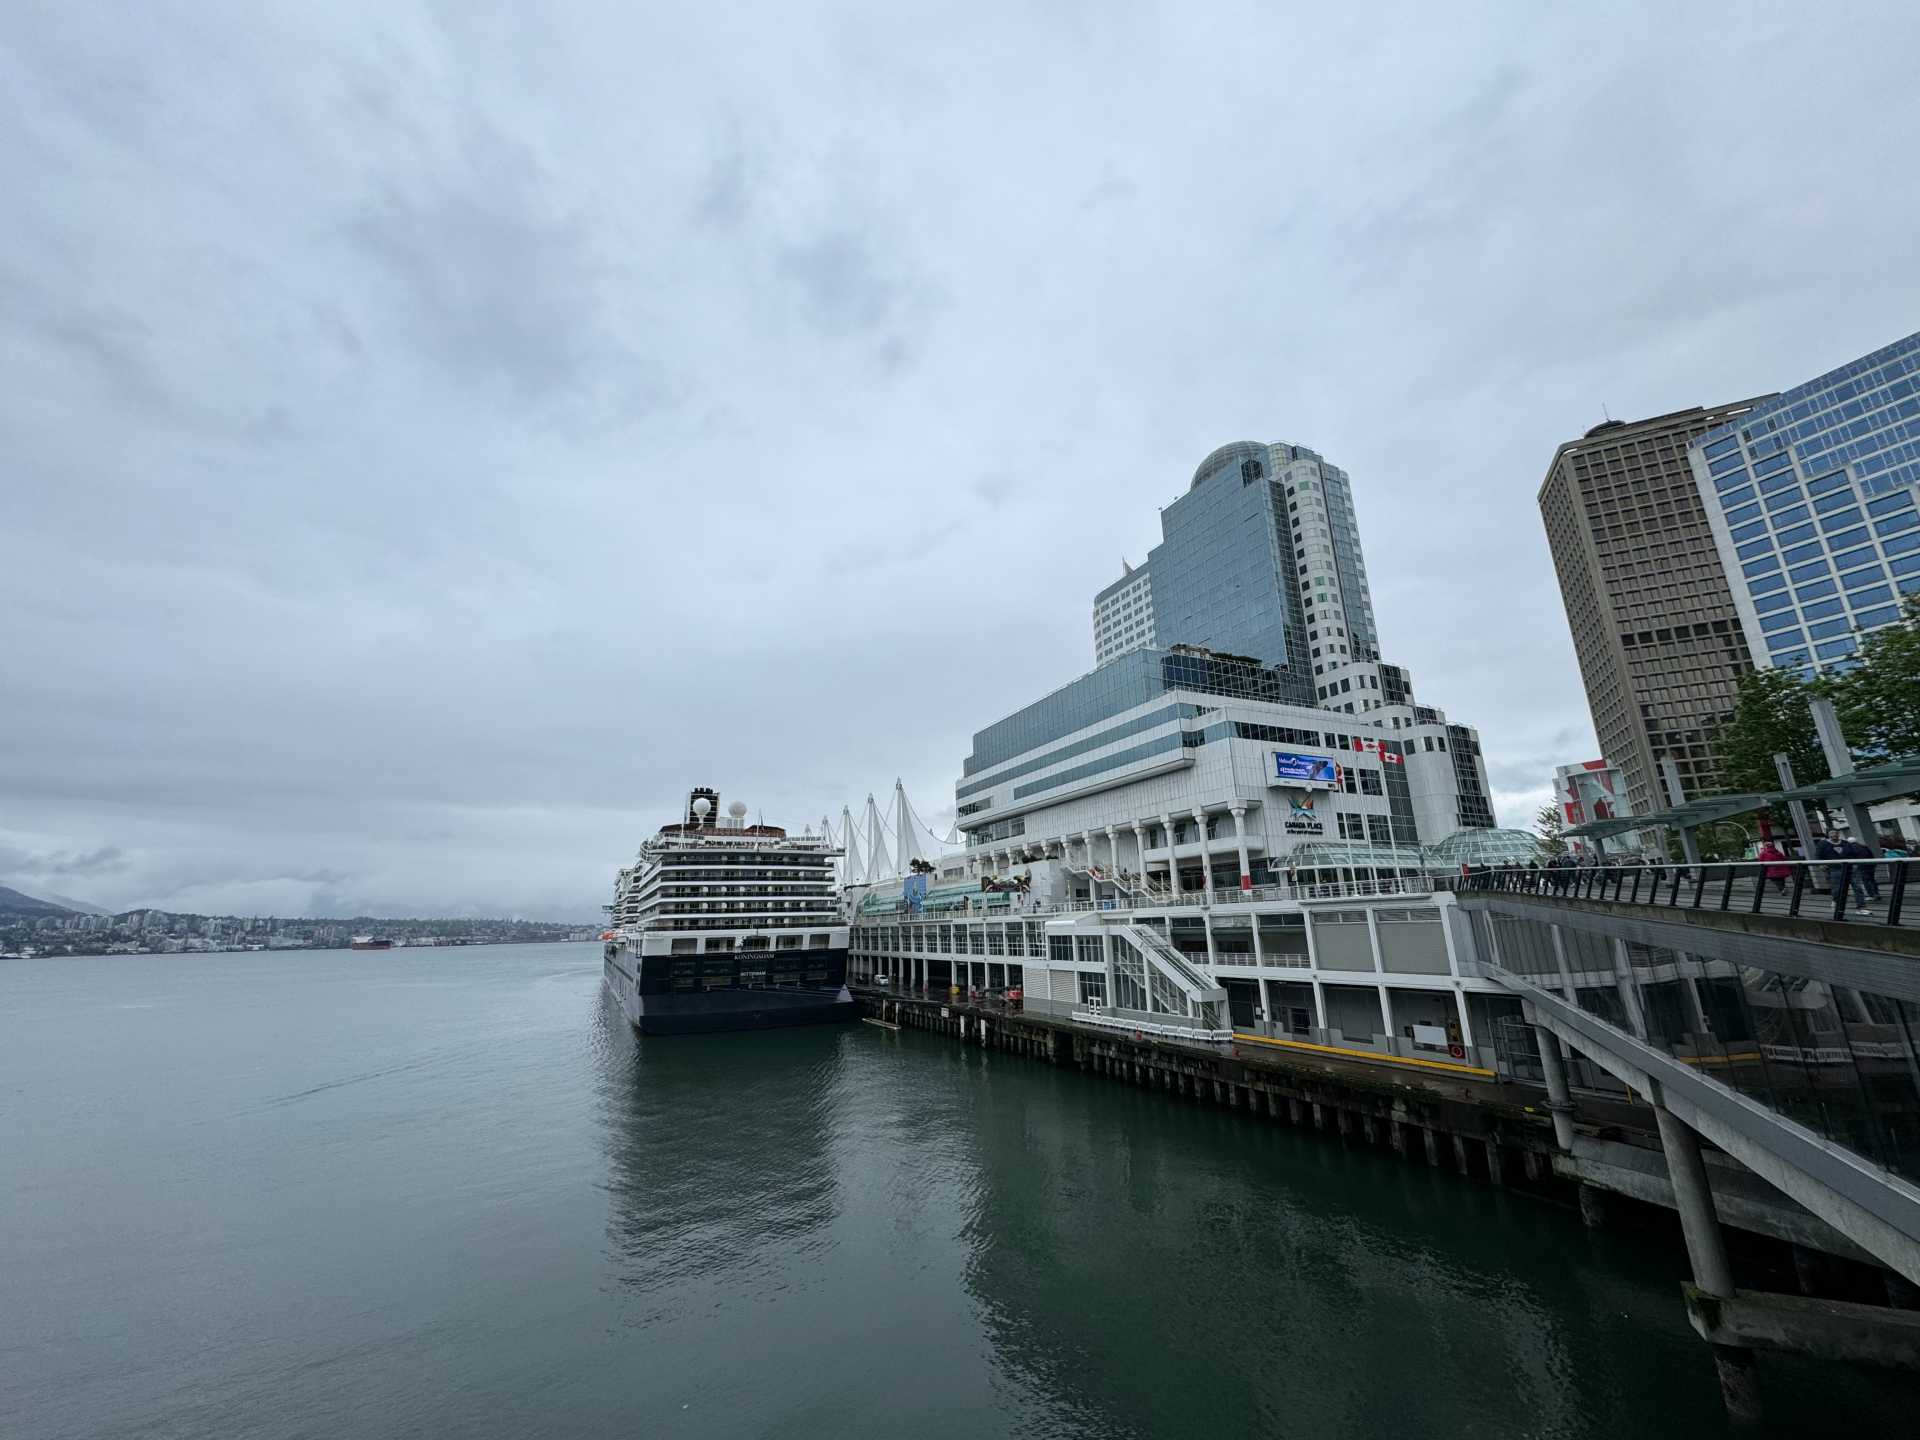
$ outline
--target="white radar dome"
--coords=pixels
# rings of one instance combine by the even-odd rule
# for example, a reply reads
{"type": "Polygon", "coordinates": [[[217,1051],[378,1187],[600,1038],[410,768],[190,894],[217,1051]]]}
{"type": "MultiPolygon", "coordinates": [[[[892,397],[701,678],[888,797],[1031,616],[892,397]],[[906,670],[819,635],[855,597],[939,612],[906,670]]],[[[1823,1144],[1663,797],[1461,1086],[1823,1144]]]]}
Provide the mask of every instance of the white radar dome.
{"type": "Polygon", "coordinates": [[[705,797],[697,797],[694,802],[692,807],[695,814],[703,817],[708,814],[712,807],[709,799],[705,797]]]}
{"type": "Polygon", "coordinates": [[[728,806],[728,812],[734,819],[739,820],[744,818],[749,810],[747,806],[743,801],[735,800],[728,806]]]}

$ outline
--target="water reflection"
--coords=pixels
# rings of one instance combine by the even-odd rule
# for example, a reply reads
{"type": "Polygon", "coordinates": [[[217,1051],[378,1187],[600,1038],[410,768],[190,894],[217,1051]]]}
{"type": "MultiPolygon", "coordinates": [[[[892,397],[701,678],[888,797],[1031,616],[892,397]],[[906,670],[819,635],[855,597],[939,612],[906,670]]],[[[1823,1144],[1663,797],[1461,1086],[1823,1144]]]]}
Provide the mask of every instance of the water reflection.
{"type": "MultiPolygon", "coordinates": [[[[966,1276],[1009,1391],[1048,1396],[1083,1434],[1452,1435],[1724,1434],[1727,1427],[1706,1351],[1686,1325],[1677,1287],[1684,1261],[1676,1242],[1586,1234],[1572,1216],[1451,1175],[1307,1134],[1005,1057],[975,1055],[977,1105],[970,1129],[979,1180],[966,1276]]],[[[1823,1377],[1812,1392],[1782,1395],[1775,1420],[1785,1434],[1812,1420],[1829,1421],[1834,1390],[1863,1382],[1881,1403],[1878,1384],[1782,1357],[1769,1390],[1793,1391],[1798,1373],[1823,1377]]]]}
{"type": "MultiPolygon", "coordinates": [[[[1686,1264],[1677,1236],[1589,1235],[1572,1215],[1374,1151],[932,1037],[852,1026],[733,1036],[638,1039],[609,1005],[596,1016],[596,1067],[607,1193],[605,1275],[620,1329],[648,1328],[648,1343],[622,1352],[618,1391],[689,1405],[684,1433],[706,1435],[1121,1436],[1626,1436],[1728,1433],[1708,1354],[1686,1325],[1677,1286],[1686,1264]]],[[[1767,1390],[1783,1435],[1839,1417],[1894,1414],[1886,1388],[1830,1367],[1769,1356],[1767,1390]]]]}
{"type": "MultiPolygon", "coordinates": [[[[839,1087],[841,1028],[821,1027],[716,1036],[639,1037],[609,997],[603,997],[598,1023],[598,1070],[610,1203],[608,1245],[613,1277],[619,1285],[668,1297],[676,1286],[704,1280],[750,1294],[831,1248],[837,1188],[830,1144],[833,1106],[839,1087]]],[[[649,1323],[661,1314],[643,1309],[637,1323],[649,1323]]]]}

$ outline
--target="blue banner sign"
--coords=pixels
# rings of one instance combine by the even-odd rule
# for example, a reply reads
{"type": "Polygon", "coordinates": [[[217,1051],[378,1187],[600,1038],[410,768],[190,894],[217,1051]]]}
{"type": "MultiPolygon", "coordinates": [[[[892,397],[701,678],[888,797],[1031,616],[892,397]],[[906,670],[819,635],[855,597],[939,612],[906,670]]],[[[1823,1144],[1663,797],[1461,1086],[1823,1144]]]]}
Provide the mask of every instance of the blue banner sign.
{"type": "Polygon", "coordinates": [[[1337,763],[1332,758],[1275,751],[1273,755],[1274,770],[1269,783],[1332,787],[1338,784],[1337,763]]]}

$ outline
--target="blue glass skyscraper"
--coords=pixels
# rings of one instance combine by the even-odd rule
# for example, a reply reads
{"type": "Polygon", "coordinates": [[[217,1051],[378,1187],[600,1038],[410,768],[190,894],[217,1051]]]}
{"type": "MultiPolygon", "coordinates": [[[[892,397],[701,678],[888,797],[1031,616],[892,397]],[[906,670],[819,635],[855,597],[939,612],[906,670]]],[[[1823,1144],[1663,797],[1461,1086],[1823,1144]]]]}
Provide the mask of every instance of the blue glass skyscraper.
{"type": "Polygon", "coordinates": [[[1103,664],[1138,646],[1185,644],[1251,657],[1286,670],[1294,701],[1365,713],[1393,702],[1403,677],[1380,663],[1377,634],[1348,476],[1309,448],[1282,443],[1238,442],[1220,447],[1200,463],[1186,492],[1160,512],[1163,537],[1144,563],[1096,595],[1094,616],[1096,660],[1103,664]]]}
{"type": "Polygon", "coordinates": [[[1812,670],[1847,667],[1858,649],[1858,635],[1898,619],[1901,594],[1920,590],[1920,343],[1916,333],[1757,405],[1737,421],[1700,436],[1688,456],[1756,664],[1812,670]]]}

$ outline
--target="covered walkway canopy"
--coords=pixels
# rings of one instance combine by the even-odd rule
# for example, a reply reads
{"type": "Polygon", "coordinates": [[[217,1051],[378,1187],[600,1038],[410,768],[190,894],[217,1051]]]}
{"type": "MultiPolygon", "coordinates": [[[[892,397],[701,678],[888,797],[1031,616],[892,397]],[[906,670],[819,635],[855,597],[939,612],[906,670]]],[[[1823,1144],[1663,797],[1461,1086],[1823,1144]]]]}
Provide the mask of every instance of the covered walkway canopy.
{"type": "Polygon", "coordinates": [[[1920,792],[1920,754],[1888,761],[1841,777],[1798,787],[1771,798],[1781,802],[1797,801],[1823,805],[1868,805],[1920,792]]]}
{"type": "Polygon", "coordinates": [[[1563,835],[1572,838],[1603,839],[1626,832],[1652,827],[1691,828],[1733,818],[1771,805],[1782,798],[1778,795],[1763,793],[1733,793],[1700,798],[1670,809],[1650,814],[1600,819],[1564,830],[1563,835]]]}
{"type": "Polygon", "coordinates": [[[1600,819],[1564,830],[1565,837],[1602,841],[1622,833],[1651,828],[1668,828],[1684,832],[1774,806],[1797,802],[1847,809],[1920,793],[1920,754],[1893,759],[1838,777],[1786,791],[1724,794],[1702,797],[1663,811],[1648,814],[1600,819]]]}

